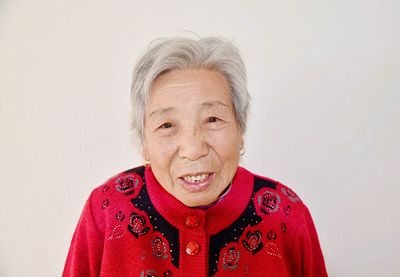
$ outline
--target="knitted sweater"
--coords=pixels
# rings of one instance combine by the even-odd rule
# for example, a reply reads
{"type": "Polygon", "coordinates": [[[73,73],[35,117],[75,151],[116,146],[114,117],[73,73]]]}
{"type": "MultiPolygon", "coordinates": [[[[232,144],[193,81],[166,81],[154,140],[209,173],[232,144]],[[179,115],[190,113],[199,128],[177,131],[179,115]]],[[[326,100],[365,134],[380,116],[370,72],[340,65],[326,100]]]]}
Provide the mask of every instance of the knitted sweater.
{"type": "Polygon", "coordinates": [[[150,166],[130,169],[111,178],[92,192],[84,208],[73,237],[63,273],[64,277],[83,276],[231,276],[327,276],[325,265],[314,224],[307,208],[293,191],[279,182],[253,174],[239,166],[229,191],[222,200],[207,209],[191,208],[184,205],[163,189],[154,176],[150,166]]]}

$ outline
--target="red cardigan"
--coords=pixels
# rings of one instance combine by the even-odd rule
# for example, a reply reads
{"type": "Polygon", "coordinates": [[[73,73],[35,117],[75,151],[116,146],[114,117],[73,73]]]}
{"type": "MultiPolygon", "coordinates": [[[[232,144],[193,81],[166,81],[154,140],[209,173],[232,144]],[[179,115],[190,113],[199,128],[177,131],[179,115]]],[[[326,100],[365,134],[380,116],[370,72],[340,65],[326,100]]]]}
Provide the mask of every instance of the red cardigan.
{"type": "Polygon", "coordinates": [[[314,224],[307,208],[293,191],[276,181],[253,174],[243,168],[238,168],[230,189],[224,198],[216,204],[206,209],[190,208],[180,202],[162,188],[155,178],[150,167],[138,167],[116,175],[94,190],[87,201],[74,234],[63,273],[64,277],[77,276],[238,276],[327,276],[325,265],[314,224]]]}

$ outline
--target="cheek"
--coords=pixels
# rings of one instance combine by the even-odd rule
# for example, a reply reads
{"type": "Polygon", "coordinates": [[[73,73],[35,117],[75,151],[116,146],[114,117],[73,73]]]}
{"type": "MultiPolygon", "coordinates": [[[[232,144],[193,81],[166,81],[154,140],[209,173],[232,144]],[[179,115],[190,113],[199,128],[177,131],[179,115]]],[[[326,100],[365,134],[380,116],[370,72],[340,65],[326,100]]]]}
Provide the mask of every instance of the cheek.
{"type": "Polygon", "coordinates": [[[209,135],[209,142],[214,148],[220,150],[217,152],[225,153],[230,155],[233,153],[239,152],[241,147],[243,143],[242,138],[238,133],[234,131],[229,131],[231,132],[215,132],[209,135]]]}
{"type": "Polygon", "coordinates": [[[239,161],[240,153],[240,146],[239,141],[235,139],[229,140],[226,139],[226,137],[222,137],[217,139],[213,141],[212,146],[220,162],[227,167],[231,167],[232,166],[236,168],[237,165],[239,161]]]}
{"type": "Polygon", "coordinates": [[[144,152],[145,158],[153,164],[157,166],[163,167],[169,165],[172,161],[174,150],[176,147],[172,140],[165,139],[161,139],[152,137],[154,138],[146,139],[147,143],[145,145],[144,152]]]}

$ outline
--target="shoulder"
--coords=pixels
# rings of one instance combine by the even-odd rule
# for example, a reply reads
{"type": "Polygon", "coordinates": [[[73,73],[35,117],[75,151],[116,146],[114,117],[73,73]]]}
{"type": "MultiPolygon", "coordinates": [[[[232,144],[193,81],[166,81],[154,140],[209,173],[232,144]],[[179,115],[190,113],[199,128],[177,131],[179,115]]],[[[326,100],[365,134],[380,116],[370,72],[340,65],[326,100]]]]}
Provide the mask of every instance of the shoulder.
{"type": "Polygon", "coordinates": [[[107,219],[113,219],[125,216],[126,211],[131,207],[131,199],[137,197],[141,189],[145,185],[144,174],[144,165],[126,170],[115,175],[106,180],[105,182],[93,189],[86,203],[86,209],[89,209],[91,215],[100,229],[105,228],[104,224],[110,220],[107,219]]]}
{"type": "Polygon", "coordinates": [[[103,198],[106,196],[113,198],[120,196],[127,195],[131,196],[137,194],[141,188],[144,183],[144,166],[140,166],[123,171],[111,177],[104,182],[100,185],[94,188],[90,196],[91,199],[98,199],[103,198]]]}
{"type": "Polygon", "coordinates": [[[310,275],[327,276],[322,254],[318,239],[317,233],[307,206],[302,200],[290,187],[270,178],[254,174],[253,204],[256,217],[259,217],[256,224],[249,229],[244,233],[243,244],[246,249],[252,249],[250,242],[255,241],[259,247],[256,249],[264,248],[267,254],[272,256],[281,258],[287,265],[290,270],[291,276],[296,276],[303,272],[303,275],[312,276],[310,275]]]}
{"type": "Polygon", "coordinates": [[[295,206],[300,206],[304,205],[300,197],[288,186],[278,181],[268,177],[262,176],[257,174],[253,174],[254,176],[254,193],[265,192],[270,192],[271,195],[275,195],[278,199],[279,204],[282,200],[288,203],[292,203],[295,206]]]}
{"type": "Polygon", "coordinates": [[[254,178],[254,185],[252,198],[255,211],[262,219],[262,222],[269,224],[276,224],[284,232],[289,231],[295,231],[300,223],[303,216],[307,209],[301,198],[288,186],[274,179],[256,174],[253,174],[254,178]]]}

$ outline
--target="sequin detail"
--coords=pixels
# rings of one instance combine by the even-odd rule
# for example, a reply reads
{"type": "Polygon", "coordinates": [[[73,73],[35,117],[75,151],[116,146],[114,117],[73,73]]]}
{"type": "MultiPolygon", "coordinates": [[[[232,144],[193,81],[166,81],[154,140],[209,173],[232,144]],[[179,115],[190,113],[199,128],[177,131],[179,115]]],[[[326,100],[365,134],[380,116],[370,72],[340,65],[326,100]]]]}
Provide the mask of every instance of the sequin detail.
{"type": "Polygon", "coordinates": [[[113,229],[110,236],[109,235],[108,240],[113,240],[122,238],[126,233],[126,230],[123,225],[118,225],[113,228],[113,229]]]}
{"type": "Polygon", "coordinates": [[[281,201],[280,197],[277,193],[270,191],[266,190],[266,191],[257,194],[257,196],[256,200],[261,213],[265,215],[269,215],[269,214],[277,212],[279,208],[281,201]]]}
{"type": "Polygon", "coordinates": [[[272,230],[270,230],[267,234],[267,239],[271,241],[274,240],[276,240],[277,236],[277,234],[272,230]]]}
{"type": "Polygon", "coordinates": [[[165,242],[158,236],[157,236],[152,240],[151,244],[153,256],[157,257],[158,258],[167,259],[168,257],[167,252],[167,248],[165,242]]]}
{"type": "MultiPolygon", "coordinates": [[[[159,277],[159,276],[156,270],[150,269],[146,270],[144,270],[140,273],[140,277],[159,277]]],[[[166,277],[171,277],[173,276],[171,271],[169,270],[168,270],[163,273],[163,276],[166,277]]]]}
{"type": "Polygon", "coordinates": [[[287,230],[287,227],[285,223],[283,221],[281,224],[281,230],[284,234],[287,230]]]}
{"type": "Polygon", "coordinates": [[[170,270],[166,270],[168,271],[164,272],[164,277],[172,277],[172,272],[170,270]]]}
{"type": "Polygon", "coordinates": [[[108,185],[104,185],[103,189],[102,190],[103,193],[107,192],[110,188],[108,185]]]}
{"type": "Polygon", "coordinates": [[[121,211],[120,211],[116,213],[115,217],[118,221],[122,222],[125,218],[125,214],[121,211]]]}
{"type": "Polygon", "coordinates": [[[293,192],[290,188],[284,187],[281,188],[282,193],[286,196],[294,203],[302,202],[301,201],[301,200],[297,195],[297,194],[293,192]]]}
{"type": "Polygon", "coordinates": [[[150,229],[146,220],[145,217],[134,212],[130,216],[130,222],[128,226],[128,230],[137,238],[146,234],[150,229]]]}
{"type": "Polygon", "coordinates": [[[260,251],[263,246],[262,240],[262,236],[260,231],[253,231],[255,232],[248,231],[246,234],[245,240],[242,240],[243,246],[244,246],[246,250],[250,251],[252,254],[253,255],[259,251],[260,251]]]}
{"type": "Polygon", "coordinates": [[[146,270],[144,270],[140,273],[140,277],[158,277],[157,271],[150,269],[146,270]]]}
{"type": "Polygon", "coordinates": [[[286,215],[290,215],[291,213],[291,207],[292,206],[288,205],[284,207],[284,212],[286,215]]]}
{"type": "Polygon", "coordinates": [[[268,255],[274,256],[280,258],[281,258],[281,256],[278,246],[273,242],[267,242],[265,246],[265,250],[268,255]]]}
{"type": "Polygon", "coordinates": [[[110,200],[107,199],[103,200],[101,205],[102,209],[104,209],[109,205],[109,201],[110,200]]]}
{"type": "Polygon", "coordinates": [[[224,251],[222,259],[222,267],[225,271],[226,270],[232,271],[237,269],[238,268],[238,264],[240,257],[240,251],[236,249],[237,248],[233,246],[224,251]]]}
{"type": "Polygon", "coordinates": [[[142,178],[138,175],[134,173],[131,174],[119,177],[115,182],[116,190],[126,195],[128,195],[133,194],[138,187],[141,186],[142,182],[142,178]]]}

